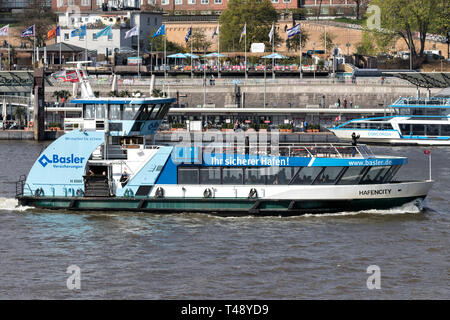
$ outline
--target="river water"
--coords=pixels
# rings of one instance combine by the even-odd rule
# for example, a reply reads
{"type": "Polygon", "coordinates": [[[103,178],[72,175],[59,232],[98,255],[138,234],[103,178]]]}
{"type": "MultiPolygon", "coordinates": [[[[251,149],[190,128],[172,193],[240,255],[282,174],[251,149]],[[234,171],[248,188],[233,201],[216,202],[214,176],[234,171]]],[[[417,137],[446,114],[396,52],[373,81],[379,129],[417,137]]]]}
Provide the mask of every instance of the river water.
{"type": "MultiPolygon", "coordinates": [[[[390,210],[293,217],[242,217],[224,218],[198,214],[160,215],[133,213],[72,213],[16,207],[14,183],[22,173],[26,175],[43,147],[43,143],[0,141],[0,299],[450,299],[450,260],[449,256],[450,208],[450,148],[431,148],[433,164],[432,176],[436,181],[421,211],[412,204],[390,210]],[[72,290],[67,288],[68,266],[79,266],[81,288],[72,290]],[[366,271],[373,264],[379,268],[380,289],[368,289],[367,280],[373,274],[366,271]]],[[[409,157],[409,163],[399,171],[398,176],[408,179],[423,179],[428,177],[428,159],[422,147],[373,147],[375,154],[402,155],[409,157]]]]}

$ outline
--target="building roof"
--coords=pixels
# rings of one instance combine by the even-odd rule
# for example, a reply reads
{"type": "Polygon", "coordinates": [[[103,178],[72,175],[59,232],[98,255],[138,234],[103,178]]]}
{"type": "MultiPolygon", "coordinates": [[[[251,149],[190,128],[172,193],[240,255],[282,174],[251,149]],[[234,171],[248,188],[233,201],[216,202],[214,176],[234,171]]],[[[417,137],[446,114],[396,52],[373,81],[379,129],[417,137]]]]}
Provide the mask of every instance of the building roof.
{"type": "MultiPolygon", "coordinates": [[[[80,47],[67,43],[61,42],[61,46],[60,47],[60,43],[53,44],[46,47],[47,52],[58,52],[59,54],[59,51],[64,52],[81,53],[85,51],[87,49],[80,47]]],[[[42,52],[44,51],[44,48],[40,48],[39,51],[42,52]]],[[[94,50],[88,50],[88,52],[92,52],[94,50]]]]}
{"type": "Polygon", "coordinates": [[[383,72],[384,75],[392,76],[400,78],[408,81],[414,85],[425,88],[445,88],[450,87],[450,72],[383,72]]]}

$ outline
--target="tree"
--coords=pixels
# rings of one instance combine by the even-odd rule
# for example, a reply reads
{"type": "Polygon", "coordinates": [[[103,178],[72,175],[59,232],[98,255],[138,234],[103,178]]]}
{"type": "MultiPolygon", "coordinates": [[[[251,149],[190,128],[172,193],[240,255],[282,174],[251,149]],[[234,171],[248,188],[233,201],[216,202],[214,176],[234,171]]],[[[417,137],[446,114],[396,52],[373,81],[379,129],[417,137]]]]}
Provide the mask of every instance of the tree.
{"type": "MultiPolygon", "coordinates": [[[[289,51],[293,50],[296,51],[299,49],[300,43],[300,35],[298,34],[286,40],[286,46],[288,50],[289,51]]],[[[301,47],[304,48],[309,39],[309,34],[307,31],[303,30],[302,29],[301,40],[301,47]]]]}
{"type": "Polygon", "coordinates": [[[367,5],[368,1],[369,0],[353,0],[354,3],[355,1],[356,7],[355,11],[356,17],[356,19],[359,20],[361,19],[361,15],[360,13],[363,6],[367,5]]]}
{"type": "MultiPolygon", "coordinates": [[[[273,23],[277,23],[279,15],[269,0],[229,0],[227,8],[220,17],[220,46],[223,51],[233,51],[238,48],[244,51],[244,39],[239,43],[241,34],[246,23],[247,50],[249,50],[251,43],[258,42],[264,42],[267,48],[272,46],[269,39],[269,33],[273,23]]],[[[281,41],[275,29],[274,36],[275,45],[281,41]]]]}
{"type": "Polygon", "coordinates": [[[397,35],[403,39],[410,50],[413,58],[418,56],[423,57],[427,32],[442,30],[441,23],[449,25],[449,16],[450,8],[448,0],[373,0],[371,3],[380,7],[381,11],[381,19],[382,27],[397,35]],[[414,42],[415,32],[418,32],[420,45],[418,51],[414,42]]]}
{"type": "MultiPolygon", "coordinates": [[[[20,20],[20,24],[24,29],[30,26],[35,25],[36,42],[36,46],[43,46],[47,39],[47,33],[56,25],[57,17],[47,6],[47,0],[30,0],[27,8],[22,14],[20,20]]],[[[26,40],[34,44],[34,37],[27,37],[26,40]]]]}
{"type": "Polygon", "coordinates": [[[372,56],[375,55],[376,51],[372,38],[369,32],[367,31],[363,31],[362,37],[362,41],[356,45],[356,53],[362,55],[372,56]]]}
{"type": "Polygon", "coordinates": [[[22,120],[25,116],[26,115],[26,111],[24,107],[18,106],[15,110],[14,114],[15,116],[19,121],[19,128],[22,124],[22,120]]]}
{"type": "Polygon", "coordinates": [[[331,52],[331,51],[335,44],[334,41],[336,37],[333,33],[324,31],[320,36],[320,39],[321,43],[324,43],[326,52],[331,52]]]}
{"type": "MultiPolygon", "coordinates": [[[[164,37],[166,36],[159,36],[152,38],[152,37],[154,33],[157,29],[156,29],[149,33],[148,40],[148,50],[157,51],[164,51],[164,37]]],[[[181,46],[176,43],[169,41],[166,40],[166,51],[169,52],[184,52],[185,48],[181,46]]]]}
{"type": "Polygon", "coordinates": [[[190,36],[188,44],[187,43],[186,48],[189,52],[190,50],[190,45],[191,47],[190,41],[192,41],[192,45],[193,51],[199,52],[200,51],[208,50],[208,49],[212,44],[212,42],[207,40],[207,38],[204,32],[199,30],[200,29],[193,29],[192,35],[190,36]]]}

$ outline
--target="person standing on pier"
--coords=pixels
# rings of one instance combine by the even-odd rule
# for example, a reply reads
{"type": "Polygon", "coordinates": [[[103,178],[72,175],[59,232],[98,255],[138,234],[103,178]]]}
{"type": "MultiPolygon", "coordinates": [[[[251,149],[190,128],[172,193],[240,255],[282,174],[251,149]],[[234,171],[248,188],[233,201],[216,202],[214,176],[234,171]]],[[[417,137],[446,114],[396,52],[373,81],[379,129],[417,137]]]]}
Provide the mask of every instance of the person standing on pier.
{"type": "Polygon", "coordinates": [[[347,100],[345,97],[343,101],[344,105],[345,110],[347,107],[347,100]]]}
{"type": "Polygon", "coordinates": [[[340,98],[338,98],[337,103],[337,107],[340,108],[341,103],[340,98]]]}

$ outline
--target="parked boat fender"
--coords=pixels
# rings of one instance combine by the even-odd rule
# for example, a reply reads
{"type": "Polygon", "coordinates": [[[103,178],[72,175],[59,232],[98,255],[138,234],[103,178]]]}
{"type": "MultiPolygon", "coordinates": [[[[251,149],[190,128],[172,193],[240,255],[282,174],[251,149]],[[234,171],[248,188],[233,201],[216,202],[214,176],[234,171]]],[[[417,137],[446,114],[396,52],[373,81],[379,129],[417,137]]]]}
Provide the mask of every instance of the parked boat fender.
{"type": "Polygon", "coordinates": [[[35,191],[35,196],[40,197],[38,196],[43,196],[44,194],[44,192],[42,188],[37,188],[35,191]]]}
{"type": "Polygon", "coordinates": [[[84,193],[82,189],[80,188],[78,188],[76,192],[76,195],[79,197],[83,197],[84,195],[84,193]]]}
{"type": "Polygon", "coordinates": [[[257,190],[254,188],[252,188],[249,193],[249,196],[248,197],[252,199],[257,198],[258,196],[257,190]]]}
{"type": "Polygon", "coordinates": [[[203,194],[204,198],[211,198],[212,196],[212,192],[210,188],[207,188],[205,189],[203,194]]]}
{"type": "Polygon", "coordinates": [[[164,189],[162,187],[158,187],[155,192],[155,198],[160,198],[164,197],[164,189]]]}
{"type": "Polygon", "coordinates": [[[127,197],[133,197],[134,195],[133,191],[130,189],[126,189],[124,193],[124,196],[127,197]]]}

